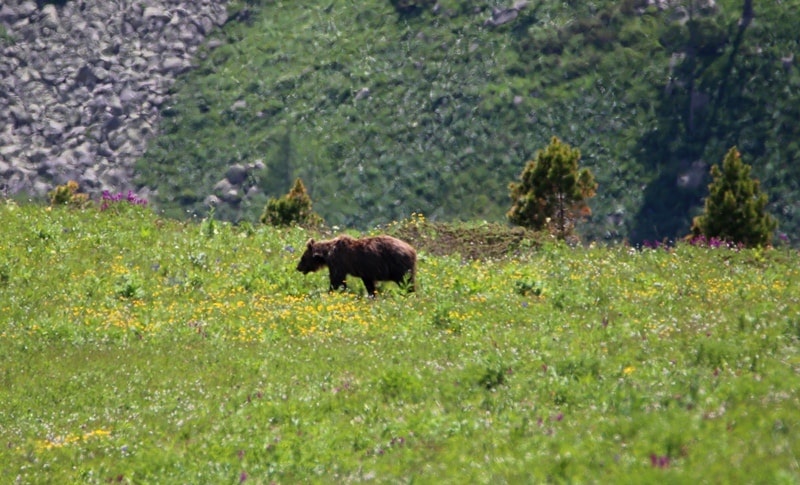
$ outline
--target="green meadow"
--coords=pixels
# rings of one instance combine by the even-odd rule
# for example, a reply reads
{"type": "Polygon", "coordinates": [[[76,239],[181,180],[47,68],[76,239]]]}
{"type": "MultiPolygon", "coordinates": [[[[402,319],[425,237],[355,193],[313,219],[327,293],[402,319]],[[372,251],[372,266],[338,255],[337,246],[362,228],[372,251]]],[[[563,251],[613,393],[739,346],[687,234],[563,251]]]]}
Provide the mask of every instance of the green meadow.
{"type": "Polygon", "coordinates": [[[228,224],[210,219],[178,222],[122,200],[104,208],[53,208],[2,201],[0,214],[0,482],[5,483],[616,483],[800,483],[800,268],[796,249],[782,248],[755,250],[680,244],[671,248],[575,247],[489,225],[439,226],[418,215],[372,231],[408,235],[419,249],[419,291],[409,295],[386,283],[375,300],[366,298],[360,281],[352,281],[348,291],[327,293],[327,271],[304,276],[294,270],[307,238],[332,236],[302,229],[228,224]]]}

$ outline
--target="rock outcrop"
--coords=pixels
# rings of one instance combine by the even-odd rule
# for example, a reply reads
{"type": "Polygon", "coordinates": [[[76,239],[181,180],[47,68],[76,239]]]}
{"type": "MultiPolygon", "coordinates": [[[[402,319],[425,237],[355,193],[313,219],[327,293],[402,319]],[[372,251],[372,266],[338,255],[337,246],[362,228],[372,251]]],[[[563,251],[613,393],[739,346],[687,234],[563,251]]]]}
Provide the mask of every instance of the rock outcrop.
{"type": "Polygon", "coordinates": [[[85,192],[120,191],[133,189],[133,165],[159,128],[159,108],[168,100],[168,90],[177,76],[192,68],[194,55],[209,33],[227,21],[227,0],[70,0],[56,4],[29,0],[4,0],[0,6],[0,196],[25,193],[41,197],[56,186],[75,179],[85,192]]]}

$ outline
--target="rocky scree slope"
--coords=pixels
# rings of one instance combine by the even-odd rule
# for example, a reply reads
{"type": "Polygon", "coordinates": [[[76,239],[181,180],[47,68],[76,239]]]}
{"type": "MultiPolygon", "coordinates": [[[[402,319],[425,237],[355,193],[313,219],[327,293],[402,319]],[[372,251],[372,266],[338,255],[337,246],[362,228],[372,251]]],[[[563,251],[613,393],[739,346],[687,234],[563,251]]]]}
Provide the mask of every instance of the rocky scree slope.
{"type": "MultiPolygon", "coordinates": [[[[8,196],[29,194],[35,197],[43,196],[56,185],[72,180],[79,182],[83,191],[94,193],[104,190],[118,191],[132,189],[133,166],[158,128],[160,106],[166,102],[169,89],[176,77],[192,67],[192,58],[211,31],[228,21],[227,1],[215,0],[71,0],[57,4],[31,1],[5,0],[0,4],[0,171],[0,195],[8,196]]],[[[146,196],[147,188],[138,195],[146,196]]]]}

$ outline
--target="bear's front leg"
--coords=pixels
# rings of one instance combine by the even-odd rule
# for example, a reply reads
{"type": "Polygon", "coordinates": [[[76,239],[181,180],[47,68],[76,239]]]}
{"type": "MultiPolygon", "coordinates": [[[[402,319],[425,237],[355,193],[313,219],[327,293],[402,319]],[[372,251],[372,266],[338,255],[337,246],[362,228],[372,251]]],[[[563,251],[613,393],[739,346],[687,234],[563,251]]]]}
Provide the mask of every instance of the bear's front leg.
{"type": "Polygon", "coordinates": [[[329,277],[330,275],[330,286],[329,291],[335,291],[341,288],[347,289],[346,282],[346,274],[341,273],[337,272],[331,271],[329,277]]]}
{"type": "Polygon", "coordinates": [[[368,296],[373,297],[375,296],[376,292],[376,283],[374,280],[366,279],[362,278],[362,280],[366,289],[368,296]]]}

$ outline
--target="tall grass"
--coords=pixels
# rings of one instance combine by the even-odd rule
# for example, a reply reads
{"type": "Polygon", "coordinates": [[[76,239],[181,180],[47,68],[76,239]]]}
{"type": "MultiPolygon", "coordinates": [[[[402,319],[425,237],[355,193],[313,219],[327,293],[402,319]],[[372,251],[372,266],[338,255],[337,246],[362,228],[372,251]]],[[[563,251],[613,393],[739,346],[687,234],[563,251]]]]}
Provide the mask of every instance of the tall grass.
{"type": "Polygon", "coordinates": [[[765,481],[772,483],[798,483],[800,380],[800,317],[798,253],[787,250],[741,250],[680,245],[672,249],[574,248],[547,242],[483,260],[422,251],[419,264],[420,291],[409,296],[387,283],[374,301],[366,298],[359,281],[347,292],[327,293],[326,273],[304,276],[293,269],[308,234],[305,230],[231,225],[211,220],[184,222],[162,219],[145,208],[120,202],[109,210],[73,210],[2,203],[0,213],[4,231],[0,253],[0,483],[200,483],[395,482],[452,483],[765,481]]]}

